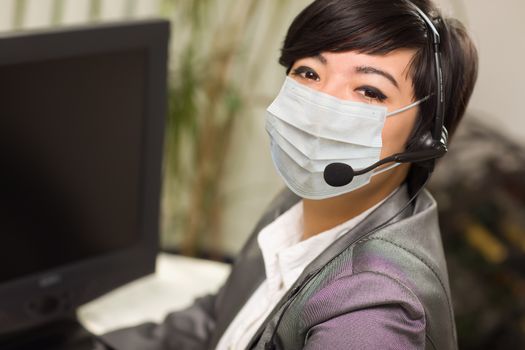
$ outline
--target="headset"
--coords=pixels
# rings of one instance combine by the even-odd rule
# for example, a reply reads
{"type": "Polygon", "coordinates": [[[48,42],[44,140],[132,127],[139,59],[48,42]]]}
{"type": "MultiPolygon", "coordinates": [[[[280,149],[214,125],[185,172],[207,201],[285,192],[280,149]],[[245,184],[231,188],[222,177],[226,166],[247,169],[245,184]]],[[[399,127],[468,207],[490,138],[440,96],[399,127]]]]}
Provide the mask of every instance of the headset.
{"type": "MultiPolygon", "coordinates": [[[[434,56],[437,90],[434,94],[437,100],[435,114],[434,126],[432,130],[425,133],[414,143],[414,150],[396,154],[382,159],[366,168],[355,171],[350,165],[342,163],[331,163],[324,169],[324,180],[333,187],[340,187],[349,184],[355,176],[364,174],[384,164],[392,162],[405,163],[424,163],[424,167],[428,169],[428,176],[415,193],[401,209],[386,221],[359,237],[361,239],[387,226],[397,217],[408,208],[427,184],[434,166],[435,160],[445,155],[448,150],[448,132],[444,124],[445,103],[444,94],[444,87],[440,46],[441,42],[439,33],[431,19],[416,5],[409,0],[404,0],[425,23],[432,34],[432,44],[434,56]]],[[[280,314],[271,336],[264,346],[265,350],[276,350],[275,339],[278,328],[284,315],[294,299],[299,293],[322,269],[321,268],[306,276],[304,283],[288,292],[283,310],[280,314]]],[[[333,257],[332,260],[339,256],[342,252],[333,257]]]]}
{"type": "Polygon", "coordinates": [[[434,57],[437,88],[434,94],[437,100],[434,121],[434,129],[425,133],[414,143],[412,148],[415,150],[396,154],[382,159],[368,167],[359,170],[355,170],[348,164],[336,162],[328,164],[325,168],[323,174],[325,182],[331,186],[336,187],[341,187],[350,183],[355,176],[364,174],[369,172],[384,164],[392,162],[401,163],[418,163],[432,171],[434,166],[435,160],[445,155],[448,150],[447,146],[448,142],[448,132],[444,124],[444,115],[445,111],[444,104],[444,86],[442,69],[440,45],[441,43],[440,35],[433,22],[420,8],[410,1],[405,0],[413,9],[416,15],[420,16],[426,24],[429,30],[432,34],[432,44],[434,57]]]}

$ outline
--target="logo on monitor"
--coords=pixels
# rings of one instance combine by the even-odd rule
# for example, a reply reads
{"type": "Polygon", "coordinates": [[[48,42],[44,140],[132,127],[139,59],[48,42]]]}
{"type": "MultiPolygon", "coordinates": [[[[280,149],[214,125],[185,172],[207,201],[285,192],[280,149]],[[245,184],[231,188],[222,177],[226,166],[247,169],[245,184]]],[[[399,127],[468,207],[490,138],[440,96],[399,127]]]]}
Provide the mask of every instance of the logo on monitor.
{"type": "Polygon", "coordinates": [[[58,274],[50,274],[52,275],[47,275],[41,278],[38,283],[41,288],[47,288],[58,284],[62,282],[62,277],[58,274]]]}

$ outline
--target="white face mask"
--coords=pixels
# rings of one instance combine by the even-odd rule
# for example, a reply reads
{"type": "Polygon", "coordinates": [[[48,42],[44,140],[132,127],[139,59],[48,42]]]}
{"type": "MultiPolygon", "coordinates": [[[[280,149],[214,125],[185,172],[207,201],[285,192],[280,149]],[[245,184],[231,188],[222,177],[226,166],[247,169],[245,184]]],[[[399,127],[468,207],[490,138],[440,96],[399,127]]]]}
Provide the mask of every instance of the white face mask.
{"type": "Polygon", "coordinates": [[[362,169],[378,161],[380,156],[382,145],[382,132],[386,117],[398,114],[416,106],[427,98],[425,98],[389,114],[386,107],[340,99],[307,87],[287,77],[279,94],[267,110],[266,129],[270,136],[272,157],[278,172],[288,187],[300,197],[311,199],[323,199],[347,193],[368,184],[372,176],[391,168],[392,166],[373,173],[369,172],[355,177],[347,186],[333,187],[324,182],[323,174],[325,167],[331,163],[345,163],[356,169],[362,169]]]}

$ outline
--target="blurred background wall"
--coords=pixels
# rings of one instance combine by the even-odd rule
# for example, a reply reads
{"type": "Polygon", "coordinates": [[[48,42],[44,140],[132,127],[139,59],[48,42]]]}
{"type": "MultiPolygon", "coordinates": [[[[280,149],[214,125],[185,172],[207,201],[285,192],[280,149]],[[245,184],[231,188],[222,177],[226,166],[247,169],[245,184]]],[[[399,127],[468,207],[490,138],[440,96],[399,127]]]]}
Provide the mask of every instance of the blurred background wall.
{"type": "MultiPolygon", "coordinates": [[[[172,20],[168,114],[162,223],[162,242],[164,250],[221,259],[233,256],[239,250],[267,204],[283,185],[275,173],[270,157],[264,125],[265,109],[279,90],[284,77],[284,68],[277,64],[279,48],[292,18],[311,0],[0,0],[0,33],[82,24],[98,21],[128,20],[160,16],[172,20]]],[[[436,0],[446,13],[460,19],[469,29],[478,47],[480,59],[479,78],[465,120],[452,146],[452,150],[437,170],[431,188],[438,201],[462,349],[501,349],[522,348],[525,331],[525,144],[525,118],[523,110],[525,71],[521,66],[525,51],[525,21],[520,19],[525,10],[525,2],[521,0],[436,0]]]]}

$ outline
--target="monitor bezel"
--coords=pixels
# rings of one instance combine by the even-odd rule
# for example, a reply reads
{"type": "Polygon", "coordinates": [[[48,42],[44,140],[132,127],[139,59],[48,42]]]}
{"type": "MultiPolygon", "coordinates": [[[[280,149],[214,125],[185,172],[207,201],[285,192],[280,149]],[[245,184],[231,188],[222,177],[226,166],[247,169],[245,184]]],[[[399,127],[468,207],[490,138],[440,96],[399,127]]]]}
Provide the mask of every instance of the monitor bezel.
{"type": "Polygon", "coordinates": [[[77,307],[119,286],[143,276],[154,272],[156,258],[159,248],[159,227],[163,140],[166,109],[166,91],[168,44],[170,28],[169,20],[149,19],[106,23],[92,23],[87,25],[63,27],[42,30],[5,33],[0,34],[0,65],[27,63],[78,56],[138,49],[147,51],[147,85],[145,89],[145,101],[141,160],[139,224],[140,239],[134,245],[115,252],[72,263],[46,271],[32,274],[0,284],[0,336],[74,316],[77,307]]]}

